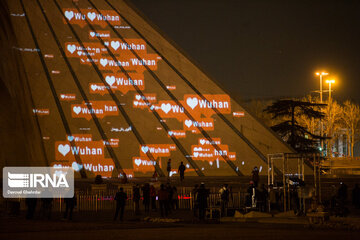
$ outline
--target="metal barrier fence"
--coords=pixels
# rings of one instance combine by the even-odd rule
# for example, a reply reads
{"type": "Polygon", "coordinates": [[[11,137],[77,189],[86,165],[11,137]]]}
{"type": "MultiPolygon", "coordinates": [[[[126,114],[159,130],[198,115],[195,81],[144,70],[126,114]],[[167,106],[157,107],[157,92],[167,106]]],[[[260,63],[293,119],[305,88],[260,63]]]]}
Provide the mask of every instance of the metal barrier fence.
{"type": "MultiPolygon", "coordinates": [[[[77,204],[76,211],[93,211],[114,210],[116,206],[116,202],[114,198],[117,190],[105,190],[107,191],[91,192],[77,192],[76,194],[77,204]]],[[[192,188],[186,187],[181,187],[183,188],[178,188],[177,195],[178,196],[174,198],[177,202],[178,209],[193,209],[195,205],[195,199],[192,192],[192,188]]],[[[244,192],[234,192],[230,194],[230,198],[228,206],[230,208],[236,208],[238,209],[244,206],[246,193],[244,192]]],[[[208,200],[208,206],[211,207],[220,206],[220,195],[215,187],[214,189],[210,189],[210,192],[208,200]]],[[[53,211],[65,211],[65,206],[64,199],[58,198],[54,198],[52,206],[53,211]]],[[[124,190],[127,194],[128,198],[126,204],[126,209],[130,210],[134,210],[134,204],[132,198],[132,188],[124,188],[124,190]]],[[[16,201],[20,202],[20,209],[22,210],[26,209],[25,199],[17,199],[16,201]]],[[[141,208],[143,208],[141,198],[140,203],[141,208]]],[[[156,201],[157,208],[159,208],[158,201],[156,201]]],[[[9,200],[3,199],[4,201],[9,202],[9,200]]],[[[37,205],[42,205],[39,201],[37,205]]]]}
{"type": "MultiPolygon", "coordinates": [[[[98,193],[100,194],[80,194],[76,195],[77,199],[77,207],[78,211],[91,211],[112,210],[115,208],[116,202],[114,199],[115,194],[98,193]]],[[[186,188],[182,188],[178,190],[177,196],[174,201],[177,201],[177,205],[179,209],[193,209],[195,203],[195,199],[190,189],[186,188]]],[[[241,208],[245,203],[245,197],[246,193],[242,192],[235,192],[230,195],[230,199],[228,207],[235,208],[241,208]]],[[[215,206],[220,206],[220,194],[213,192],[209,194],[208,203],[208,207],[215,206]]],[[[132,189],[127,191],[128,198],[126,204],[126,209],[134,210],[134,204],[132,198],[132,189]]],[[[64,207],[63,201],[57,199],[54,202],[54,208],[59,210],[64,207]]],[[[156,201],[157,209],[158,207],[158,201],[156,201]]]]}

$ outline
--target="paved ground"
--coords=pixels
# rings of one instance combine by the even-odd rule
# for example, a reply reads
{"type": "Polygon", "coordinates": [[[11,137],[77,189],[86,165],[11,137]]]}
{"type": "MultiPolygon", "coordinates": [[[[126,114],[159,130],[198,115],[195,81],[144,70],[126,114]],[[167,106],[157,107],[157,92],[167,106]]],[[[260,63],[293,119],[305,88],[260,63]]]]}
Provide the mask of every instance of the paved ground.
{"type": "MultiPolygon", "coordinates": [[[[179,210],[171,215],[171,219],[180,219],[181,221],[176,223],[160,222],[147,222],[143,220],[145,216],[137,217],[128,211],[125,222],[115,221],[112,220],[112,212],[103,212],[99,213],[87,212],[75,213],[73,221],[62,220],[60,213],[54,213],[51,220],[41,220],[38,216],[33,220],[26,220],[23,213],[17,217],[10,217],[4,214],[1,216],[0,235],[0,239],[34,239],[38,240],[45,239],[67,239],[168,239],[235,239],[292,239],[299,239],[303,240],[314,239],[339,239],[343,240],[348,239],[359,239],[360,232],[351,228],[339,227],[332,229],[326,226],[309,225],[305,218],[267,218],[247,219],[240,222],[214,222],[200,223],[193,220],[191,212],[179,210]]],[[[157,214],[152,214],[153,219],[159,219],[157,214]]]]}
{"type": "Polygon", "coordinates": [[[56,231],[26,232],[22,232],[0,235],[1,239],[45,239],[62,239],[66,238],[71,239],[182,239],[241,239],[299,239],[349,239],[353,240],[359,238],[359,233],[355,232],[327,230],[313,230],[298,228],[280,228],[269,225],[253,225],[231,224],[209,225],[178,225],[173,227],[169,226],[164,227],[158,226],[144,228],[140,226],[136,228],[128,228],[119,224],[118,226],[114,225],[112,228],[92,229],[82,230],[84,229],[76,229],[56,231]]]}

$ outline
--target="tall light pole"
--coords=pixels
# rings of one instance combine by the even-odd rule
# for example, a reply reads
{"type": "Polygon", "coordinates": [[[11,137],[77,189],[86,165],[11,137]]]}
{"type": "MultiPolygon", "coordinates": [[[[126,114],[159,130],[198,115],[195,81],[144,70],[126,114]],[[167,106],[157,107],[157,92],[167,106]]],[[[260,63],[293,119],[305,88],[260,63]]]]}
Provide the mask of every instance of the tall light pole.
{"type": "Polygon", "coordinates": [[[326,84],[327,82],[329,85],[329,97],[328,100],[330,104],[331,96],[331,91],[332,93],[331,86],[334,82],[335,84],[335,80],[326,80],[326,84]]]}
{"type": "MultiPolygon", "coordinates": [[[[319,76],[320,80],[320,103],[323,103],[322,96],[323,91],[322,88],[322,83],[323,81],[322,77],[325,76],[329,75],[329,73],[323,72],[317,72],[316,75],[319,76]]],[[[320,120],[320,135],[322,138],[323,134],[323,124],[321,118],[320,120]]],[[[322,156],[324,144],[322,139],[320,140],[321,144],[321,156],[322,156]]]]}
{"type": "Polygon", "coordinates": [[[320,77],[320,103],[322,103],[322,92],[323,92],[322,88],[322,84],[323,80],[322,81],[322,76],[326,76],[330,74],[329,73],[323,72],[319,73],[321,72],[317,72],[316,75],[320,77]]]}

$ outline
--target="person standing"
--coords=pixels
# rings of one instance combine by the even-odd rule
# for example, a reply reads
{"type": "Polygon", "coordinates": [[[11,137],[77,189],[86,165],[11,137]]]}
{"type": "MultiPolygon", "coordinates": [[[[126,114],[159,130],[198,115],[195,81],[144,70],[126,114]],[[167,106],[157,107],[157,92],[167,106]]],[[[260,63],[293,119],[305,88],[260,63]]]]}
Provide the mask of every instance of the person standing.
{"type": "Polygon", "coordinates": [[[168,177],[170,177],[171,169],[171,159],[169,158],[167,163],[167,167],[168,177]]]}
{"type": "Polygon", "coordinates": [[[143,202],[146,214],[147,213],[148,213],[150,209],[150,187],[149,183],[147,183],[143,186],[142,190],[143,196],[143,202]]]}
{"type": "Polygon", "coordinates": [[[157,208],[156,205],[156,195],[157,197],[155,186],[154,188],[153,184],[151,184],[150,189],[151,204],[153,212],[154,210],[155,212],[157,208]]]}
{"type": "Polygon", "coordinates": [[[203,183],[202,182],[197,192],[197,197],[199,212],[199,220],[205,220],[205,216],[207,205],[207,199],[209,195],[209,190],[205,188],[205,184],[203,183]]]}
{"type": "Polygon", "coordinates": [[[164,212],[166,218],[168,214],[168,209],[167,204],[169,199],[169,194],[166,190],[164,184],[161,184],[160,189],[158,193],[159,200],[159,204],[161,215],[161,217],[164,217],[164,212]]]}
{"type": "Polygon", "coordinates": [[[168,182],[165,189],[166,189],[166,190],[168,194],[168,201],[166,203],[166,207],[168,210],[169,215],[171,213],[173,209],[172,208],[173,190],[173,189],[170,184],[169,182],[168,182]]]}
{"type": "Polygon", "coordinates": [[[185,165],[183,163],[182,161],[178,169],[178,173],[180,174],[180,181],[182,182],[184,179],[184,173],[186,169],[185,165]]]}
{"type": "Polygon", "coordinates": [[[355,184],[355,185],[352,191],[352,201],[353,205],[357,208],[360,208],[360,189],[358,185],[359,184],[355,184]]]}
{"type": "Polygon", "coordinates": [[[47,218],[49,220],[51,219],[51,215],[52,207],[53,198],[42,198],[41,201],[41,217],[43,218],[47,218]]]}
{"type": "Polygon", "coordinates": [[[139,200],[140,202],[140,189],[138,184],[135,184],[137,185],[133,187],[133,194],[134,210],[136,215],[140,215],[139,200]]]}
{"type": "Polygon", "coordinates": [[[296,215],[299,215],[300,213],[300,201],[298,193],[298,189],[297,185],[293,184],[290,188],[290,205],[296,215]]]}
{"type": "Polygon", "coordinates": [[[347,185],[341,181],[340,186],[338,190],[338,197],[339,201],[340,209],[345,209],[346,202],[347,198],[347,185]]]}
{"type": "Polygon", "coordinates": [[[255,185],[253,181],[250,181],[250,184],[247,191],[248,193],[248,198],[247,205],[252,208],[255,208],[256,206],[257,196],[256,191],[257,193],[255,185]]]}
{"type": "Polygon", "coordinates": [[[224,184],[224,185],[219,191],[221,199],[221,212],[222,216],[227,216],[227,209],[229,201],[229,197],[230,193],[228,188],[228,184],[224,184]]]}
{"type": "Polygon", "coordinates": [[[196,183],[192,191],[192,195],[193,199],[192,198],[193,206],[193,214],[196,219],[198,216],[198,200],[197,198],[199,186],[196,183]]]}
{"type": "Polygon", "coordinates": [[[158,174],[156,170],[155,168],[155,170],[152,177],[153,179],[153,181],[157,182],[158,180],[158,174]]]}
{"type": "Polygon", "coordinates": [[[262,184],[262,185],[259,191],[258,190],[258,195],[257,199],[259,210],[262,212],[266,212],[268,199],[268,191],[264,184],[262,184]]]}
{"type": "Polygon", "coordinates": [[[179,208],[178,202],[178,198],[179,198],[176,186],[173,186],[172,190],[173,192],[173,196],[172,203],[173,209],[174,209],[178,210],[179,208]]]}
{"type": "Polygon", "coordinates": [[[278,206],[277,199],[278,198],[277,193],[274,188],[272,184],[270,184],[269,187],[270,188],[269,193],[269,199],[270,209],[271,211],[278,210],[278,206]]]}
{"type": "Polygon", "coordinates": [[[26,200],[25,200],[27,208],[26,219],[33,219],[34,217],[35,212],[37,204],[37,198],[26,198],[26,200]]]}
{"type": "Polygon", "coordinates": [[[123,187],[121,187],[119,192],[117,192],[114,199],[115,199],[116,203],[116,209],[114,219],[115,221],[117,218],[120,210],[120,221],[123,221],[124,211],[126,203],[127,198],[127,194],[124,192],[123,187]]]}
{"type": "Polygon", "coordinates": [[[255,166],[252,172],[252,180],[254,183],[255,188],[259,187],[258,186],[259,178],[259,171],[257,167],[258,166],[255,166]]]}
{"type": "Polygon", "coordinates": [[[72,216],[74,207],[76,207],[77,204],[77,200],[75,194],[74,194],[73,198],[66,198],[64,199],[66,207],[66,209],[64,215],[64,219],[67,219],[67,216],[69,220],[72,220],[72,216]]]}

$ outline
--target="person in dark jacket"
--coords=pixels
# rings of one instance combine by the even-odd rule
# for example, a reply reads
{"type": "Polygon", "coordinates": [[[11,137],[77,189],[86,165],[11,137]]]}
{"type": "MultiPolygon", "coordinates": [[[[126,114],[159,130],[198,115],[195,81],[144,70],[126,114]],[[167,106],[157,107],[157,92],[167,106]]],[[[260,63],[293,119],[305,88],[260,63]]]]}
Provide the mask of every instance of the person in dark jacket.
{"type": "Polygon", "coordinates": [[[67,219],[72,220],[72,216],[74,207],[76,207],[77,203],[77,199],[75,195],[75,193],[73,197],[74,198],[65,198],[64,201],[65,201],[66,209],[64,214],[64,218],[67,219]]]}
{"type": "Polygon", "coordinates": [[[37,198],[26,198],[26,200],[25,200],[27,208],[26,219],[33,219],[37,204],[37,198]]]}
{"type": "Polygon", "coordinates": [[[182,161],[178,169],[178,170],[180,177],[180,178],[181,183],[184,179],[184,173],[186,169],[185,165],[183,163],[182,161]]]}
{"type": "Polygon", "coordinates": [[[169,194],[165,188],[164,184],[161,184],[160,189],[158,193],[159,203],[161,213],[161,217],[164,217],[164,212],[166,218],[168,214],[168,208],[169,194]]]}
{"type": "Polygon", "coordinates": [[[148,213],[150,209],[150,187],[149,183],[146,183],[142,188],[143,198],[143,202],[146,214],[147,213],[148,213]]]}
{"type": "Polygon", "coordinates": [[[168,211],[168,213],[170,213],[171,215],[172,209],[172,205],[173,193],[173,189],[170,184],[171,183],[167,183],[166,188],[166,190],[168,194],[168,199],[166,203],[166,207],[168,211]]]}
{"type": "Polygon", "coordinates": [[[178,210],[179,206],[178,205],[178,197],[179,199],[177,189],[174,185],[172,188],[173,195],[172,193],[172,208],[178,210]]]}
{"type": "Polygon", "coordinates": [[[195,185],[192,191],[193,201],[193,213],[194,217],[196,217],[197,219],[198,215],[198,203],[197,196],[199,187],[198,184],[195,184],[195,185]]]}
{"type": "Polygon", "coordinates": [[[124,191],[122,187],[121,187],[119,192],[117,192],[114,199],[116,202],[116,209],[114,219],[115,221],[117,218],[120,210],[120,221],[123,221],[124,212],[127,198],[127,194],[124,191]]]}
{"type": "Polygon", "coordinates": [[[258,166],[255,166],[252,172],[252,180],[254,183],[255,188],[259,187],[258,186],[259,180],[259,171],[257,167],[258,166]]]}
{"type": "Polygon", "coordinates": [[[135,184],[137,185],[133,187],[133,194],[134,210],[136,215],[140,215],[140,208],[139,204],[140,200],[140,188],[138,184],[135,184]]]}
{"type": "Polygon", "coordinates": [[[268,199],[268,191],[264,184],[262,184],[262,185],[258,192],[257,203],[260,211],[262,212],[266,212],[268,199]]]}
{"type": "Polygon", "coordinates": [[[157,195],[155,187],[152,184],[150,187],[150,192],[151,202],[152,210],[155,211],[156,211],[157,207],[156,206],[156,197],[157,195]]]}
{"type": "Polygon", "coordinates": [[[51,215],[52,207],[53,198],[42,198],[41,201],[41,217],[43,218],[47,218],[48,220],[51,219],[51,215]]]}
{"type": "Polygon", "coordinates": [[[251,207],[255,207],[257,195],[256,193],[257,191],[253,181],[250,181],[250,184],[247,191],[248,195],[247,196],[246,202],[246,206],[251,207]]]}
{"type": "Polygon", "coordinates": [[[221,210],[222,216],[227,216],[227,211],[229,200],[230,190],[229,192],[228,184],[224,184],[224,186],[219,190],[221,201],[221,210]]]}
{"type": "Polygon", "coordinates": [[[345,203],[347,199],[347,185],[345,183],[341,182],[340,185],[339,189],[338,190],[338,197],[342,205],[345,205],[345,203]]]}
{"type": "Polygon", "coordinates": [[[358,185],[359,184],[355,184],[355,185],[352,191],[352,201],[353,205],[357,208],[360,208],[360,189],[358,185]]]}
{"type": "Polygon", "coordinates": [[[205,188],[205,184],[203,183],[202,182],[197,192],[197,197],[199,212],[199,219],[201,220],[205,220],[205,214],[207,206],[207,201],[209,194],[209,190],[205,188]]]}
{"type": "Polygon", "coordinates": [[[167,166],[168,177],[170,177],[171,169],[171,159],[168,159],[167,166]]]}

